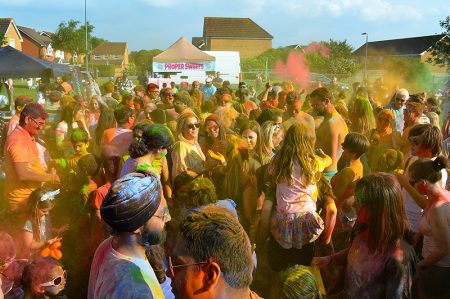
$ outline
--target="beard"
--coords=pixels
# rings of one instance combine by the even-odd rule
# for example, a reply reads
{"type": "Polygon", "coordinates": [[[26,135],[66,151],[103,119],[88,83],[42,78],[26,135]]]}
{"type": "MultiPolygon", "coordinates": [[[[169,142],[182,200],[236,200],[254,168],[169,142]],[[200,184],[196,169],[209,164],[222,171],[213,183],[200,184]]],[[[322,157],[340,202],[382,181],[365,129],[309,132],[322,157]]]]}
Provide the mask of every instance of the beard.
{"type": "Polygon", "coordinates": [[[166,233],[165,229],[160,232],[147,229],[144,225],[144,228],[140,234],[138,240],[139,244],[145,248],[148,248],[153,245],[161,244],[165,242],[167,233],[166,233]]]}

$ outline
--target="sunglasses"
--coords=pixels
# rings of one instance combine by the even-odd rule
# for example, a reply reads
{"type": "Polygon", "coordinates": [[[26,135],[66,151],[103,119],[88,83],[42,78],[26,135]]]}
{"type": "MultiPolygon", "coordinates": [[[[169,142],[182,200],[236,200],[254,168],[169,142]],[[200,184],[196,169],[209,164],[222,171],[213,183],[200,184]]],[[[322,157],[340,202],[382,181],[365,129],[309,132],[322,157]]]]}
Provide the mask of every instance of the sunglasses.
{"type": "Polygon", "coordinates": [[[212,125],[214,126],[209,126],[205,128],[208,130],[217,130],[220,128],[216,125],[212,125]]]}
{"type": "Polygon", "coordinates": [[[30,117],[31,120],[40,128],[41,128],[45,126],[45,122],[37,122],[34,118],[30,117]]]}
{"type": "Polygon", "coordinates": [[[173,98],[174,94],[172,93],[166,93],[165,96],[172,96],[173,98]]]}
{"type": "Polygon", "coordinates": [[[198,123],[194,123],[196,124],[187,124],[186,126],[190,129],[194,129],[194,128],[198,129],[200,128],[200,124],[198,123]]]}
{"type": "Polygon", "coordinates": [[[171,276],[171,277],[175,277],[174,273],[174,269],[176,268],[185,267],[196,266],[205,264],[209,263],[206,261],[197,263],[185,264],[173,265],[172,260],[173,259],[169,256],[168,258],[169,268],[171,276]]]}
{"type": "Polygon", "coordinates": [[[61,284],[63,279],[67,279],[67,273],[64,269],[63,276],[56,277],[55,279],[49,282],[43,283],[39,285],[42,287],[48,287],[57,286],[61,284]]]}

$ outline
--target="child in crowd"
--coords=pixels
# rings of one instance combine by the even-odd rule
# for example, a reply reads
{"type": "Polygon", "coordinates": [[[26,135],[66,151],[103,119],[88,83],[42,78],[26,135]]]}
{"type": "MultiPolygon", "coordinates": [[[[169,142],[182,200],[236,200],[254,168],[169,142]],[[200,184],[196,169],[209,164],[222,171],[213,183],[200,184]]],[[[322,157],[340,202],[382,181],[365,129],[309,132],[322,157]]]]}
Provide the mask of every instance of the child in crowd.
{"type": "Polygon", "coordinates": [[[334,245],[338,246],[338,250],[345,248],[349,244],[345,242],[347,235],[350,231],[356,219],[357,209],[355,206],[354,192],[356,184],[363,176],[363,166],[359,158],[369,149],[369,141],[363,134],[351,132],[347,135],[342,146],[344,150],[342,155],[345,160],[348,161],[348,166],[339,171],[331,180],[331,184],[333,188],[333,192],[336,198],[336,202],[338,209],[338,224],[335,233],[336,240],[334,245]]]}
{"type": "Polygon", "coordinates": [[[77,164],[80,158],[88,154],[89,140],[89,136],[87,132],[81,129],[77,129],[73,131],[72,132],[71,137],[71,141],[74,151],[74,155],[67,160],[68,171],[70,172],[72,171],[76,173],[79,171],[77,164]]]}
{"type": "Polygon", "coordinates": [[[57,261],[50,257],[38,257],[31,263],[25,267],[23,275],[24,289],[24,298],[68,298],[61,294],[66,285],[67,273],[57,261]]]}
{"type": "Polygon", "coordinates": [[[44,186],[35,190],[31,194],[27,204],[27,216],[25,224],[23,228],[22,239],[23,243],[22,254],[25,257],[36,255],[47,246],[61,240],[60,234],[66,230],[68,226],[65,225],[58,229],[53,229],[51,221],[50,212],[53,209],[55,197],[59,194],[59,191],[47,185],[44,186]],[[56,237],[52,236],[56,233],[56,237]]]}

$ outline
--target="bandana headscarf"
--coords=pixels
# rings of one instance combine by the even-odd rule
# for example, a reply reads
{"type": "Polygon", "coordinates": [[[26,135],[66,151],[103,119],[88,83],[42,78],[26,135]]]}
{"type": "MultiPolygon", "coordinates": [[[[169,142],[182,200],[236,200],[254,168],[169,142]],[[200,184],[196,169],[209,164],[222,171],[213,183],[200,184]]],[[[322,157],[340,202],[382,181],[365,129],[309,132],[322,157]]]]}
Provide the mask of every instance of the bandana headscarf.
{"type": "Polygon", "coordinates": [[[146,223],[154,214],[160,205],[161,199],[161,185],[159,180],[156,176],[146,173],[130,173],[117,180],[113,183],[101,205],[100,211],[102,219],[115,230],[119,232],[132,232],[146,223]]]}

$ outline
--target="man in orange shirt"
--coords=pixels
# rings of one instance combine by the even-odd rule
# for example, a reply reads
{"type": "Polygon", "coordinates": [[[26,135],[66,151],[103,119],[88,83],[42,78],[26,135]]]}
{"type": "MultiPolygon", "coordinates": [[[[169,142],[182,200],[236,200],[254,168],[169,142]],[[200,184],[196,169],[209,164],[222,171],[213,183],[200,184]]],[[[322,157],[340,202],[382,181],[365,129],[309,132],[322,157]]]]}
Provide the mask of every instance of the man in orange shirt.
{"type": "Polygon", "coordinates": [[[105,130],[102,137],[101,144],[102,151],[105,157],[122,156],[128,152],[128,148],[132,141],[133,137],[132,128],[134,124],[135,120],[135,112],[130,108],[121,104],[114,112],[115,117],[118,127],[105,130]]]}
{"type": "Polygon", "coordinates": [[[5,171],[6,175],[5,194],[5,198],[8,204],[8,210],[12,215],[16,214],[21,215],[24,211],[27,200],[30,194],[44,182],[59,182],[59,177],[55,174],[49,174],[44,171],[40,163],[38,150],[35,137],[45,125],[45,121],[48,116],[43,107],[37,103],[28,103],[20,114],[19,124],[8,137],[6,142],[5,171]]]}

